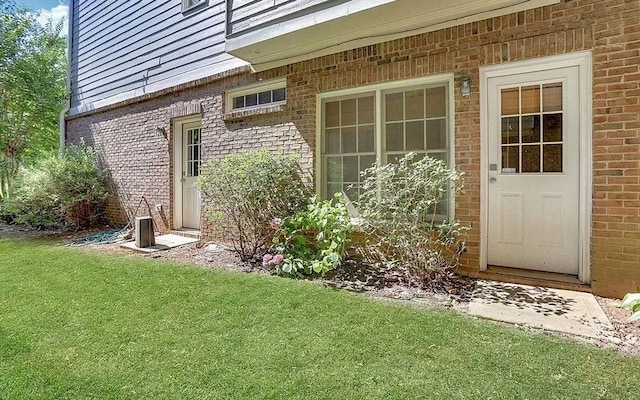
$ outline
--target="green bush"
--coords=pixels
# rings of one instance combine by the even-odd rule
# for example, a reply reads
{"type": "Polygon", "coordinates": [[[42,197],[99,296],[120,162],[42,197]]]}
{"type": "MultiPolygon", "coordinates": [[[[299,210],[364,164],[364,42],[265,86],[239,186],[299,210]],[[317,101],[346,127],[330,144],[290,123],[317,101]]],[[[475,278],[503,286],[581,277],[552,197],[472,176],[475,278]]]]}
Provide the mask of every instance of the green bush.
{"type": "Polygon", "coordinates": [[[460,225],[457,220],[449,221],[445,215],[451,197],[462,190],[461,174],[447,168],[444,161],[428,157],[416,160],[415,153],[410,153],[397,163],[367,169],[363,174],[365,179],[361,188],[361,193],[357,206],[367,238],[364,253],[376,261],[402,264],[414,274],[427,281],[441,277],[457,266],[459,253],[464,247],[463,237],[468,229],[460,225]]]}
{"type": "Polygon", "coordinates": [[[106,182],[106,175],[99,166],[95,151],[90,147],[69,145],[62,156],[47,158],[35,167],[21,170],[16,187],[5,203],[3,213],[10,216],[16,223],[24,223],[43,228],[62,227],[69,229],[87,228],[99,224],[103,216],[108,194],[106,182]]]}
{"type": "Polygon", "coordinates": [[[8,222],[22,223],[31,225],[40,228],[45,228],[57,226],[61,226],[63,217],[60,200],[56,192],[51,185],[51,180],[48,171],[41,167],[35,167],[21,170],[16,179],[15,184],[8,198],[4,201],[2,209],[2,218],[8,222]]]}
{"type": "Polygon", "coordinates": [[[343,258],[349,242],[348,235],[352,228],[349,214],[344,199],[341,194],[336,193],[334,200],[319,201],[316,197],[312,197],[308,208],[282,220],[277,219],[272,222],[272,227],[278,230],[273,242],[276,255],[266,254],[263,258],[263,265],[273,267],[277,272],[290,276],[297,276],[318,274],[322,276],[340,264],[343,258]]]}
{"type": "Polygon", "coordinates": [[[211,161],[202,165],[198,184],[209,205],[205,211],[212,222],[220,224],[226,236],[232,243],[236,252],[242,260],[248,260],[259,254],[264,253],[271,244],[274,232],[269,224],[276,218],[284,218],[306,207],[309,192],[302,179],[296,158],[292,156],[278,155],[265,151],[255,151],[239,154],[230,155],[220,161],[211,161]]]}

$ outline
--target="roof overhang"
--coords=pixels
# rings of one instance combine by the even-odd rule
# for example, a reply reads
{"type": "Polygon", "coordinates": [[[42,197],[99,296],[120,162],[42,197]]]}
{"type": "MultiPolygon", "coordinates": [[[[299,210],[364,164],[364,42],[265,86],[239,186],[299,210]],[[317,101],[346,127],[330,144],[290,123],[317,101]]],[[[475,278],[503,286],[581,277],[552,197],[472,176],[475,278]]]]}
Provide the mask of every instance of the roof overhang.
{"type": "Polygon", "coordinates": [[[237,57],[250,62],[254,71],[261,71],[296,62],[342,51],[472,22],[556,3],[561,0],[434,0],[430,1],[418,0],[353,0],[339,3],[332,6],[283,17],[273,22],[228,36],[226,40],[226,51],[237,57]]]}

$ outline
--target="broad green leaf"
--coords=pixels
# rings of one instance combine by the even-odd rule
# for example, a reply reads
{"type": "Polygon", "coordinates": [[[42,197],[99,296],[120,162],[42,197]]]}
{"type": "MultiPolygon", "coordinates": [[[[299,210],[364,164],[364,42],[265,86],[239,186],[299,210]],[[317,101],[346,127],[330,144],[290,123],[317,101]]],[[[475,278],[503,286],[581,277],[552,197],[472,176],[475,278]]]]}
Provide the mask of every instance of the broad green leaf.
{"type": "Polygon", "coordinates": [[[634,305],[640,303],[640,293],[629,293],[624,296],[624,297],[621,304],[621,308],[628,309],[632,309],[634,305]]]}

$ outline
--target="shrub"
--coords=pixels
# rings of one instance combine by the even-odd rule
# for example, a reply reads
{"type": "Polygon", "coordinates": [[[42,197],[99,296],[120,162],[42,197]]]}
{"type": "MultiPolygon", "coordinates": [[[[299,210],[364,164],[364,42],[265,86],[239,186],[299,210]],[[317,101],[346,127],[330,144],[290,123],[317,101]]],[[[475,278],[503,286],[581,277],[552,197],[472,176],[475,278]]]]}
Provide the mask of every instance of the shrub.
{"type": "Polygon", "coordinates": [[[228,238],[232,243],[237,254],[245,261],[266,250],[271,244],[274,232],[270,225],[272,220],[294,214],[306,206],[308,195],[308,191],[301,177],[299,168],[295,157],[273,154],[265,151],[230,155],[220,161],[211,161],[202,165],[198,185],[210,204],[205,211],[211,221],[222,225],[228,238]]]}
{"type": "Polygon", "coordinates": [[[444,218],[450,198],[462,190],[461,174],[447,168],[445,162],[429,157],[415,160],[415,153],[410,153],[397,163],[367,169],[363,173],[364,181],[361,188],[361,194],[357,205],[366,235],[365,254],[377,261],[402,264],[414,274],[427,281],[442,277],[457,264],[459,254],[464,247],[463,236],[467,229],[459,224],[457,220],[449,221],[444,218]]]}
{"type": "Polygon", "coordinates": [[[41,227],[87,228],[101,222],[108,195],[106,183],[106,176],[99,166],[95,151],[90,147],[69,145],[63,155],[45,159],[36,167],[22,170],[19,175],[17,185],[10,198],[6,201],[4,213],[12,215],[15,222],[41,227]]]}
{"type": "Polygon", "coordinates": [[[58,195],[52,186],[50,176],[47,170],[41,167],[34,167],[21,170],[16,179],[15,186],[13,187],[9,197],[4,201],[2,212],[4,221],[19,223],[28,224],[38,228],[47,228],[62,225],[63,215],[58,195]]]}
{"type": "Polygon", "coordinates": [[[344,199],[341,194],[336,194],[334,200],[319,201],[316,197],[312,197],[307,209],[282,220],[273,220],[272,227],[278,230],[273,242],[276,255],[265,254],[262,265],[274,267],[277,272],[290,276],[297,276],[318,274],[322,276],[340,264],[348,244],[348,235],[352,228],[348,211],[344,199]]]}

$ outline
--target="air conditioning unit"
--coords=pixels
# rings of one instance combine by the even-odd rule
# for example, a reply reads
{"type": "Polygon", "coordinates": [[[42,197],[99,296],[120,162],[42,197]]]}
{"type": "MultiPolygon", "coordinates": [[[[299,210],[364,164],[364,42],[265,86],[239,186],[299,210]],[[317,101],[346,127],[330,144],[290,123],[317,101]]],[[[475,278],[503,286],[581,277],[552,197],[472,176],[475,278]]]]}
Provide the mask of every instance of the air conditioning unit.
{"type": "Polygon", "coordinates": [[[135,221],[135,241],[136,247],[141,248],[146,248],[155,245],[155,238],[153,225],[153,221],[152,217],[148,216],[142,217],[137,217],[135,221]]]}

